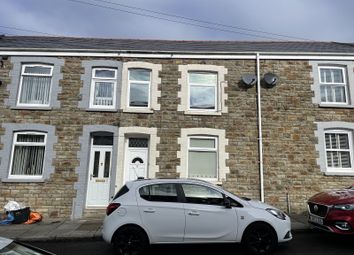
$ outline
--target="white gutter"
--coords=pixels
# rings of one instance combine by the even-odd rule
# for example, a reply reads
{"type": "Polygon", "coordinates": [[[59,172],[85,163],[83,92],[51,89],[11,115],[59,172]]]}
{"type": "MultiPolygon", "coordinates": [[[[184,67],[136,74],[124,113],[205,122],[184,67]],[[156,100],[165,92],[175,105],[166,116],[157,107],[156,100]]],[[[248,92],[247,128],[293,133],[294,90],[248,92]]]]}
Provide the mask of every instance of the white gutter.
{"type": "MultiPolygon", "coordinates": [[[[172,59],[219,59],[223,60],[242,59],[256,59],[255,53],[247,53],[213,54],[207,54],[193,53],[189,54],[169,53],[136,53],[114,52],[83,52],[61,51],[34,51],[26,50],[28,51],[14,50],[0,50],[0,56],[51,56],[74,57],[118,57],[141,58],[149,58],[172,59]]],[[[262,53],[262,59],[277,60],[326,60],[339,61],[341,60],[354,61],[354,56],[352,55],[342,54],[338,55],[334,54],[299,54],[289,53],[284,55],[279,53],[277,54],[268,54],[262,53]]]]}
{"type": "Polygon", "coordinates": [[[258,123],[258,136],[259,156],[259,165],[260,185],[260,198],[263,203],[264,201],[264,182],[263,161],[263,151],[262,126],[261,105],[261,89],[260,68],[260,54],[256,53],[257,83],[257,97],[258,123]]]}

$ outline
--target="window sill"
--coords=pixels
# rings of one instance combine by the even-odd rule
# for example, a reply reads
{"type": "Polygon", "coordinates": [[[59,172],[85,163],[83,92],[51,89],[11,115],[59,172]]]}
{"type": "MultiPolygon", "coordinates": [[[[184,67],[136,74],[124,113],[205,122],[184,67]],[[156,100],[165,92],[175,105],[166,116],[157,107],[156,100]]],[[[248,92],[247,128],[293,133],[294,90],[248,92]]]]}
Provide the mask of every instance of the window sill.
{"type": "Polygon", "coordinates": [[[347,170],[343,171],[344,170],[332,171],[328,171],[324,172],[324,175],[329,176],[354,176],[354,171],[352,168],[351,170],[347,170]]]}
{"type": "Polygon", "coordinates": [[[222,112],[216,112],[200,111],[192,111],[188,110],[183,112],[185,113],[183,114],[190,115],[201,115],[216,116],[221,116],[222,114],[222,112]]]}
{"type": "Polygon", "coordinates": [[[101,108],[103,109],[97,108],[87,108],[86,111],[89,112],[118,112],[118,109],[107,109],[101,108]]]}
{"type": "Polygon", "coordinates": [[[34,110],[49,111],[53,110],[53,108],[52,107],[44,106],[46,107],[34,106],[13,106],[15,107],[11,107],[10,109],[19,110],[34,110]]]}
{"type": "Polygon", "coordinates": [[[0,182],[7,183],[42,183],[46,181],[42,178],[38,179],[24,179],[26,178],[22,179],[8,178],[4,178],[0,180],[2,181],[0,182]]]}
{"type": "Polygon", "coordinates": [[[333,104],[328,104],[320,103],[319,106],[321,108],[342,108],[353,109],[354,107],[354,105],[349,105],[333,104]]]}
{"type": "Polygon", "coordinates": [[[152,114],[154,111],[151,109],[145,109],[139,108],[141,109],[130,108],[127,108],[123,109],[123,112],[126,113],[143,113],[152,114]]]}

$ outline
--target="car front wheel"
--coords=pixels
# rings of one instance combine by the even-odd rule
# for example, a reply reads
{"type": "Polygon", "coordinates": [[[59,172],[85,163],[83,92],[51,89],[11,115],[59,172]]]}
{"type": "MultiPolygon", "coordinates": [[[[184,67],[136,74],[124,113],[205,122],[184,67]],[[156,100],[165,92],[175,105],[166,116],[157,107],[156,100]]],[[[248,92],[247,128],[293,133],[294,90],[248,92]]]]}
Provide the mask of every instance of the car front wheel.
{"type": "Polygon", "coordinates": [[[146,249],[148,246],[148,240],[146,235],[143,230],[135,226],[125,226],[127,227],[123,227],[117,231],[113,237],[113,238],[112,242],[115,248],[119,255],[139,255],[143,253],[146,249]]]}
{"type": "Polygon", "coordinates": [[[274,249],[277,244],[277,239],[276,234],[275,234],[273,229],[268,225],[263,223],[255,223],[248,228],[245,233],[242,242],[249,254],[263,255],[268,254],[274,249]]]}

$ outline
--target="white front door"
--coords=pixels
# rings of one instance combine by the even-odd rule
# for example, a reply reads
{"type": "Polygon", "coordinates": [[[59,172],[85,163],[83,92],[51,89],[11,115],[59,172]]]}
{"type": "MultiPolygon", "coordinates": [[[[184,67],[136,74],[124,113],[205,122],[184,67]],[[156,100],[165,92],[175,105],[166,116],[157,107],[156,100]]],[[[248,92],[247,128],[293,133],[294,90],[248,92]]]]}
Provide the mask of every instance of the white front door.
{"type": "Polygon", "coordinates": [[[88,181],[88,187],[86,203],[87,207],[98,207],[107,206],[109,200],[110,178],[112,158],[112,146],[92,146],[90,159],[90,163],[88,181]]]}
{"type": "Polygon", "coordinates": [[[127,149],[127,153],[125,171],[125,182],[138,179],[138,177],[140,177],[147,178],[148,156],[148,148],[141,148],[135,147],[133,148],[129,148],[127,149]]]}

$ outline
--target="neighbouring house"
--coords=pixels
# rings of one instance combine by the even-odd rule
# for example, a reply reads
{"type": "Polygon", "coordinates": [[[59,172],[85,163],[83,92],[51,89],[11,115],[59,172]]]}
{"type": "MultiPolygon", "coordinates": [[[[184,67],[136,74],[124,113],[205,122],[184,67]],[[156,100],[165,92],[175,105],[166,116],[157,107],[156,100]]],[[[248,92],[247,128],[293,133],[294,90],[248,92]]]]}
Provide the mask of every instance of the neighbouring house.
{"type": "Polygon", "coordinates": [[[12,199],[23,203],[49,217],[79,218],[104,209],[109,200],[126,181],[135,179],[139,176],[148,178],[163,177],[178,177],[199,178],[216,183],[239,195],[262,200],[284,210],[299,213],[306,210],[306,200],[317,191],[347,186],[354,183],[354,44],[327,42],[293,42],[177,41],[19,36],[1,36],[0,44],[0,206],[12,199]]]}

